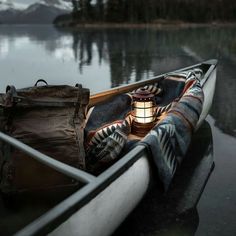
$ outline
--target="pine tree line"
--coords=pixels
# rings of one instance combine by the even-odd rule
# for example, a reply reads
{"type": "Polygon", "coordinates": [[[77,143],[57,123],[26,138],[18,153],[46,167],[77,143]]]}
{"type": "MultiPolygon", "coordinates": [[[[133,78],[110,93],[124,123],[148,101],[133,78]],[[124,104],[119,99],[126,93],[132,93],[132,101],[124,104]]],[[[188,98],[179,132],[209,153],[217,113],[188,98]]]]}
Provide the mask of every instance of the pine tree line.
{"type": "Polygon", "coordinates": [[[90,0],[72,0],[73,8],[73,19],[78,22],[113,22],[148,23],[152,22],[158,19],[173,20],[178,20],[190,22],[200,22],[223,21],[234,21],[236,18],[236,0],[215,0],[211,1],[201,0],[133,0],[96,0],[95,4],[90,0]]]}

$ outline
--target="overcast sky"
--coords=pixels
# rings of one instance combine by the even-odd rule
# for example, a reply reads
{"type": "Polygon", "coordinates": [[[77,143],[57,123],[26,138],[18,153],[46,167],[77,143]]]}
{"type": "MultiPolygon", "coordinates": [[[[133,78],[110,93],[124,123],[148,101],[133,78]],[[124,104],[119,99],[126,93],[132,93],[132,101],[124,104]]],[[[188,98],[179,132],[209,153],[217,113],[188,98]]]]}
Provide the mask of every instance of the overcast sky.
{"type": "Polygon", "coordinates": [[[28,5],[33,3],[37,1],[38,0],[12,0],[13,3],[22,3],[28,5]]]}
{"type": "Polygon", "coordinates": [[[12,0],[12,2],[21,3],[30,4],[37,1],[38,0],[12,0]]]}

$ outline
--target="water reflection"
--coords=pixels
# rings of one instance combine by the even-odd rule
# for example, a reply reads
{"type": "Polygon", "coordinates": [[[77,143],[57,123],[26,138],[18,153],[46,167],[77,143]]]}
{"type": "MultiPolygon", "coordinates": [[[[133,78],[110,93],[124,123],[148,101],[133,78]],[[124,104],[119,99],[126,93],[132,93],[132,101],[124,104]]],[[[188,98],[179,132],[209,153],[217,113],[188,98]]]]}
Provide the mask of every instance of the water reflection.
{"type": "MultiPolygon", "coordinates": [[[[67,55],[68,53],[73,55],[73,51],[74,51],[72,47],[73,43],[73,39],[70,34],[61,33],[56,30],[50,26],[34,26],[36,27],[28,26],[0,26],[0,52],[5,51],[6,55],[10,54],[9,47],[13,52],[17,48],[21,48],[26,45],[30,45],[34,44],[43,46],[45,51],[49,53],[58,57],[58,52],[60,51],[67,50],[67,55]]],[[[74,60],[74,57],[69,57],[74,60]]]]}
{"type": "Polygon", "coordinates": [[[123,84],[141,80],[165,72],[211,58],[219,58],[219,71],[215,97],[211,114],[216,121],[216,125],[226,133],[236,136],[236,90],[236,80],[234,79],[236,59],[236,27],[218,27],[212,28],[204,27],[198,28],[170,29],[80,29],[71,31],[67,30],[57,30],[50,26],[39,26],[35,27],[25,26],[0,26],[0,60],[1,80],[6,77],[8,81],[1,81],[0,90],[3,91],[7,83],[11,83],[20,87],[32,85],[35,80],[42,76],[52,84],[65,83],[73,85],[78,82],[90,88],[92,92],[96,92],[123,84]]]}
{"type": "Polygon", "coordinates": [[[160,191],[158,187],[158,183],[154,182],[151,186],[150,190],[141,203],[121,226],[115,233],[113,236],[126,235],[130,235],[137,236],[141,235],[176,236],[193,236],[198,228],[199,222],[198,212],[196,208],[196,205],[204,187],[212,170],[213,164],[213,150],[212,133],[211,128],[208,122],[204,122],[200,129],[195,133],[189,150],[181,167],[177,173],[169,191],[164,195],[160,191]]]}
{"type": "Polygon", "coordinates": [[[236,70],[235,68],[236,64],[229,60],[224,59],[226,61],[219,66],[218,80],[216,84],[216,91],[211,112],[211,114],[215,120],[215,125],[225,133],[236,137],[236,102],[235,104],[236,98],[236,83],[235,76],[236,70]]]}

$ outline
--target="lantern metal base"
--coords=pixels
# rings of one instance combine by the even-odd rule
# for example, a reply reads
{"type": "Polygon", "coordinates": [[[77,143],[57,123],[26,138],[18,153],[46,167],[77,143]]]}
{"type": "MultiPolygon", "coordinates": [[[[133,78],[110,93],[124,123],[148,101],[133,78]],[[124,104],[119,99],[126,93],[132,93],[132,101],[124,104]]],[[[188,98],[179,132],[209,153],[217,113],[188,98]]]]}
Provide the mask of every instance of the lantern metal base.
{"type": "Polygon", "coordinates": [[[143,137],[154,127],[155,123],[156,122],[144,123],[139,123],[135,121],[132,122],[131,130],[132,134],[136,135],[140,137],[143,137]]]}

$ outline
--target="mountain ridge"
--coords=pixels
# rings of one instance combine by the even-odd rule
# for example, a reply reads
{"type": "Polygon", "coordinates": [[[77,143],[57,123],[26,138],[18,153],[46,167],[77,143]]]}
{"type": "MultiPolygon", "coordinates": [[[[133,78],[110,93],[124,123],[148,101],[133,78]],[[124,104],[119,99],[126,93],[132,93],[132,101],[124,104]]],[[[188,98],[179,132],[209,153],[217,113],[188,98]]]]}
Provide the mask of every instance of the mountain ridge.
{"type": "Polygon", "coordinates": [[[73,10],[72,9],[72,4],[67,0],[41,0],[37,2],[32,4],[25,8],[21,8],[17,5],[12,3],[11,1],[1,0],[0,1],[0,22],[3,24],[49,24],[53,23],[54,19],[60,15],[68,13],[73,10]]]}

